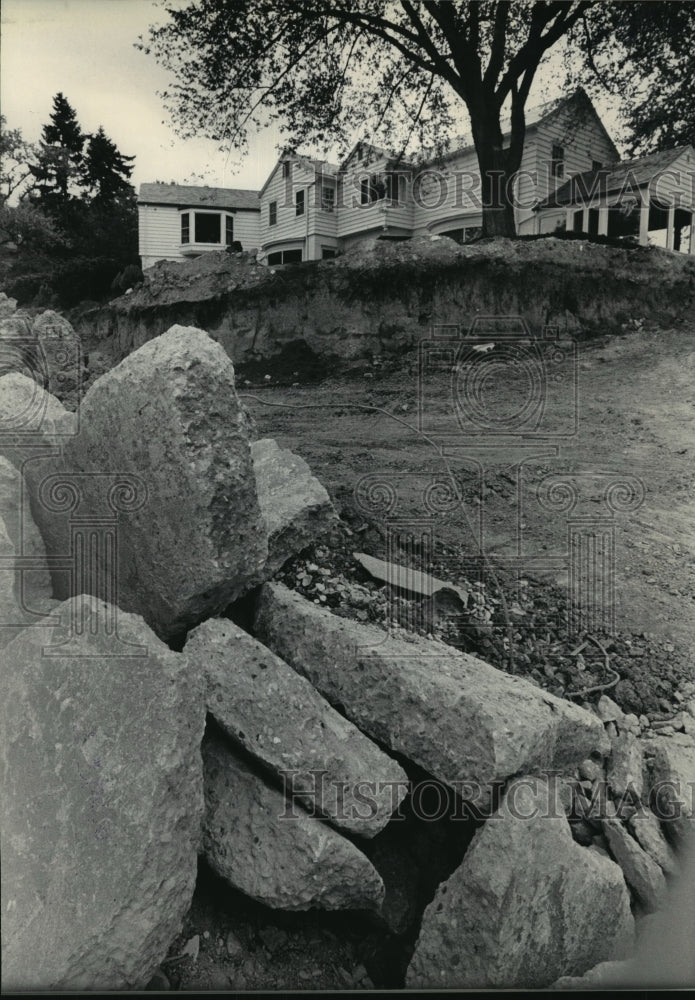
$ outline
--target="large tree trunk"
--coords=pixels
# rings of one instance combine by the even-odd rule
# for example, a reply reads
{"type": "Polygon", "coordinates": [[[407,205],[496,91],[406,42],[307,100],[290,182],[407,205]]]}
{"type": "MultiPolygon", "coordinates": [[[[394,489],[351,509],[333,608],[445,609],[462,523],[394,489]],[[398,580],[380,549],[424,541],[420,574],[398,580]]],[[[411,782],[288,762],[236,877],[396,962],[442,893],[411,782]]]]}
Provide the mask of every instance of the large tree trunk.
{"type": "Polygon", "coordinates": [[[519,167],[520,156],[511,157],[511,149],[505,149],[497,109],[481,105],[474,109],[470,109],[473,134],[481,177],[481,193],[483,209],[483,236],[515,238],[517,234],[513,201],[513,179],[519,167]]]}
{"type": "Polygon", "coordinates": [[[495,207],[483,207],[483,236],[490,237],[504,237],[515,238],[517,234],[514,212],[514,207],[510,204],[505,204],[495,207]]]}

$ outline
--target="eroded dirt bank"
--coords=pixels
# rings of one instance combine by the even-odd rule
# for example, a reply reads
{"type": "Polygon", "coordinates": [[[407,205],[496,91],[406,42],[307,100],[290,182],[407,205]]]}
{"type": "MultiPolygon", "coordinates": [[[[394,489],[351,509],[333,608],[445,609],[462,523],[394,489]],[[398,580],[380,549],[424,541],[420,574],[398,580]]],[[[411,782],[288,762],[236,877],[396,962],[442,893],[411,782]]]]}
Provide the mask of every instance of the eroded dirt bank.
{"type": "Polygon", "coordinates": [[[347,361],[373,356],[397,356],[426,337],[433,324],[458,324],[467,329],[476,317],[521,315],[535,333],[547,325],[580,337],[616,331],[638,319],[662,326],[680,322],[691,311],[695,284],[695,259],[650,248],[619,248],[556,238],[526,241],[490,240],[462,248],[447,238],[425,237],[401,243],[378,241],[357,247],[336,260],[269,269],[243,254],[210,253],[188,263],[161,262],[147,272],[145,284],[102,308],[86,312],[75,322],[90,352],[103,354],[103,366],[116,362],[175,323],[203,328],[222,344],[235,363],[270,358],[298,343],[324,361],[347,361]]]}

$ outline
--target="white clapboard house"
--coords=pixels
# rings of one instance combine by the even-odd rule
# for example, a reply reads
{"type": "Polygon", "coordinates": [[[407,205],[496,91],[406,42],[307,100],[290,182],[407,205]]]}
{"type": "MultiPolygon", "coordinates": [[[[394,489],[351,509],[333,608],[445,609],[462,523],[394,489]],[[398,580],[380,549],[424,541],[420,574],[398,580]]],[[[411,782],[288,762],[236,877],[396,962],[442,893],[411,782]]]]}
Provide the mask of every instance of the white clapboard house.
{"type": "MultiPolygon", "coordinates": [[[[182,259],[239,242],[244,250],[256,250],[260,260],[272,265],[331,258],[365,238],[404,239],[417,235],[447,235],[462,244],[481,235],[482,215],[479,168],[471,137],[461,137],[437,156],[409,162],[384,149],[360,141],[340,166],[287,151],[279,158],[260,191],[143,183],[139,194],[140,246],[143,268],[160,259],[182,259]]],[[[527,111],[523,159],[513,187],[517,232],[524,236],[572,229],[598,235],[626,236],[694,254],[693,219],[695,188],[695,158],[689,146],[624,163],[588,96],[580,89],[570,96],[527,111]]]]}

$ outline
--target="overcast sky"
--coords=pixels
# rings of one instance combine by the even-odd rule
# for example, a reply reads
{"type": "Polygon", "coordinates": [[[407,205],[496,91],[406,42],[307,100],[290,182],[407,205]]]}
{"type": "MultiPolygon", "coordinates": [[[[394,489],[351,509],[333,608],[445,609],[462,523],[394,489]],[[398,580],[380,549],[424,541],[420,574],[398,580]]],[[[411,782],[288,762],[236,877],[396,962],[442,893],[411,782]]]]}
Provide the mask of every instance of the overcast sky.
{"type": "MultiPolygon", "coordinates": [[[[274,163],[279,136],[272,127],[263,131],[250,143],[250,154],[240,166],[234,155],[219,152],[216,144],[202,139],[183,142],[175,136],[156,91],[164,89],[170,80],[154,59],[132,47],[152,22],[165,20],[165,14],[150,0],[2,0],[2,25],[0,69],[0,106],[10,128],[20,128],[27,140],[36,141],[51,112],[53,96],[61,90],[73,106],[84,132],[95,132],[101,124],[123,154],[136,156],[133,184],[157,180],[260,189],[274,163]]],[[[536,102],[558,93],[548,93],[546,84],[558,75],[550,67],[534,87],[536,102]]],[[[612,132],[610,116],[603,120],[612,132]]],[[[468,129],[464,118],[461,131],[468,129]]]]}
{"type": "Polygon", "coordinates": [[[216,144],[205,140],[181,141],[173,133],[157,91],[166,88],[169,79],[154,59],[132,47],[152,22],[165,20],[163,13],[149,0],[2,0],[0,105],[10,127],[20,127],[26,139],[36,141],[51,112],[53,96],[61,90],[73,106],[84,132],[94,132],[101,124],[123,154],[136,155],[133,183],[158,180],[182,182],[193,175],[206,174],[203,183],[224,186],[259,188],[274,162],[277,133],[267,128],[253,144],[250,155],[242,165],[218,151],[216,144]]]}

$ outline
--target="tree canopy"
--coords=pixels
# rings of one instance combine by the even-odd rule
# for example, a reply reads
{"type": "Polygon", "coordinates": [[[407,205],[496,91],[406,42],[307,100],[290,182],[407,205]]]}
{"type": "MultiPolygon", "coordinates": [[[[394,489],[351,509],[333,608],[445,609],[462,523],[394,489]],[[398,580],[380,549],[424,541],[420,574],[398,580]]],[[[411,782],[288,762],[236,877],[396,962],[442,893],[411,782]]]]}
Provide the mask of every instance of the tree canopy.
{"type": "Polygon", "coordinates": [[[123,155],[101,126],[92,136],[84,132],[68,99],[61,92],[54,97],[50,121],[44,126],[39,145],[24,143],[18,130],[8,130],[2,119],[2,194],[17,192],[26,178],[33,176],[35,184],[23,193],[17,206],[3,205],[0,211],[0,246],[9,247],[14,256],[9,275],[3,280],[22,302],[48,288],[54,290],[63,304],[70,305],[81,298],[102,296],[122,270],[137,263],[137,212],[135,190],[129,181],[135,157],[123,155]],[[6,150],[15,160],[6,158],[6,150]]]}
{"type": "Polygon", "coordinates": [[[23,186],[32,176],[29,164],[34,159],[36,154],[34,145],[24,140],[20,129],[8,129],[5,116],[0,115],[0,205],[4,204],[13,196],[19,194],[23,186]]]}
{"type": "Polygon", "coordinates": [[[36,195],[48,207],[57,210],[65,207],[73,196],[81,178],[83,159],[82,153],[85,137],[78,123],[75,111],[63,94],[59,92],[53,99],[53,109],[48,123],[44,125],[36,159],[30,168],[35,178],[36,195]]]}
{"type": "Polygon", "coordinates": [[[623,120],[628,132],[628,153],[639,155],[688,144],[695,146],[695,3],[676,0],[644,0],[640,2],[607,3],[599,5],[577,27],[577,48],[585,54],[584,74],[573,73],[574,82],[579,79],[597,93],[601,88],[620,97],[623,120]]]}
{"type": "Polygon", "coordinates": [[[120,153],[101,125],[97,132],[89,138],[84,160],[83,182],[87,190],[94,198],[102,203],[113,202],[122,197],[130,195],[134,192],[129,180],[133,170],[134,156],[126,156],[120,153]]]}

